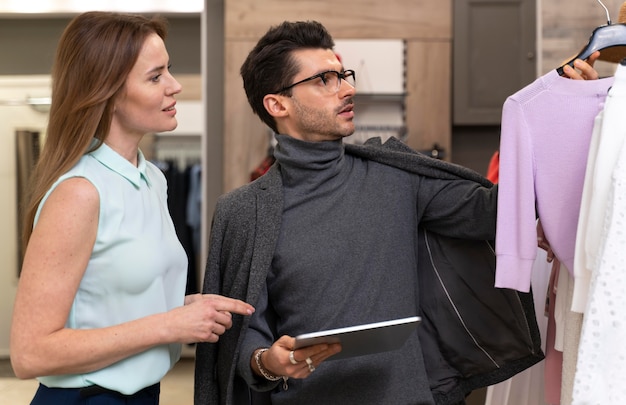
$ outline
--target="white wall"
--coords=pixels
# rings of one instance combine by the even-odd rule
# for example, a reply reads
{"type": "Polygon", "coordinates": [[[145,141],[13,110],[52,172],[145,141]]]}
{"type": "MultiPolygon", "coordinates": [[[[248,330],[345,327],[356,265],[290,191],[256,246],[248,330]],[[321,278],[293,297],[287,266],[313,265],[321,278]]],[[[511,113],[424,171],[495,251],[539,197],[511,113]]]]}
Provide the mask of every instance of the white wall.
{"type": "Polygon", "coordinates": [[[49,78],[44,76],[25,76],[23,77],[0,77],[0,191],[0,262],[0,357],[8,357],[9,351],[9,336],[11,317],[17,282],[18,261],[17,244],[18,233],[17,226],[17,199],[15,140],[15,129],[37,130],[44,134],[48,115],[44,113],[38,112],[24,103],[27,98],[50,97],[50,85],[49,78]]]}

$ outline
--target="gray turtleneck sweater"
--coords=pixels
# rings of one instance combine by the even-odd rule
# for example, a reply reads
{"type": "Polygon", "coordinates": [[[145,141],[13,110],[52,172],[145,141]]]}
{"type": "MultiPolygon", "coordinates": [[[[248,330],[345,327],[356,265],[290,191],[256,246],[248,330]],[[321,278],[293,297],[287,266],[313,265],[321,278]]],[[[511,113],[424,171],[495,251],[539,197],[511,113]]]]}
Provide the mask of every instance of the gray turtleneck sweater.
{"type": "MultiPolygon", "coordinates": [[[[282,335],[296,336],[303,333],[413,316],[418,313],[416,246],[418,222],[422,220],[450,235],[456,233],[449,228],[450,215],[454,216],[461,201],[446,201],[444,189],[454,187],[454,182],[422,177],[386,165],[344,154],[342,141],[310,143],[279,134],[275,154],[284,183],[284,208],[281,230],[271,269],[267,279],[265,296],[258,302],[243,344],[237,370],[252,387],[266,386],[266,381],[253,375],[250,369],[250,358],[255,349],[269,346],[282,335]]],[[[323,363],[306,379],[290,379],[288,391],[284,391],[281,384],[276,387],[272,397],[272,404],[433,404],[424,367],[417,333],[413,333],[404,347],[400,350],[334,361],[330,359],[323,363]]]]}

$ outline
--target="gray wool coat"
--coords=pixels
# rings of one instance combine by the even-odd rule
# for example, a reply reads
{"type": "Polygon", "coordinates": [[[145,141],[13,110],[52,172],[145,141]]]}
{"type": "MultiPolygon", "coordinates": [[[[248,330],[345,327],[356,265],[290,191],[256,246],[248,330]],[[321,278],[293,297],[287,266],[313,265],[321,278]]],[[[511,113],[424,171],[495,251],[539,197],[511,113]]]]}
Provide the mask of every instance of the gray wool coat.
{"type": "MultiPolygon", "coordinates": [[[[437,404],[457,404],[472,390],[505,380],[543,359],[531,293],[495,288],[495,255],[491,241],[457,239],[441,236],[420,228],[418,244],[418,277],[420,296],[420,311],[423,321],[418,330],[431,390],[437,404]]],[[[279,165],[274,164],[267,173],[255,181],[220,197],[217,204],[211,228],[209,254],[204,277],[203,293],[219,294],[243,300],[253,305],[257,302],[271,265],[280,229],[283,201],[282,183],[279,165]]],[[[236,359],[248,326],[249,318],[233,314],[233,325],[216,344],[201,343],[196,346],[195,405],[222,404],[251,404],[251,394],[244,381],[236,375],[236,359]]],[[[416,175],[445,179],[467,179],[482,185],[494,194],[493,205],[482,213],[493,228],[492,241],[495,237],[496,199],[497,187],[482,176],[466,168],[425,156],[414,151],[398,140],[392,138],[383,144],[377,138],[362,146],[346,145],[346,153],[396,167],[416,175]]]]}

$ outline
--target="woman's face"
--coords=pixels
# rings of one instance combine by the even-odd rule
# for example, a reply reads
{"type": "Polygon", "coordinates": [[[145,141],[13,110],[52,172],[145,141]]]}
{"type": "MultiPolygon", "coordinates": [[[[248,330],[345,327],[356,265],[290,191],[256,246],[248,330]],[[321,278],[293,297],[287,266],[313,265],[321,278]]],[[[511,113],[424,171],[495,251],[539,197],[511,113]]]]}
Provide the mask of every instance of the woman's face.
{"type": "Polygon", "coordinates": [[[110,131],[123,135],[136,136],[141,137],[146,134],[170,131],[176,128],[177,124],[175,104],[176,104],[175,95],[181,92],[182,87],[169,72],[169,57],[163,41],[156,33],[147,37],[136,62],[126,80],[124,88],[115,103],[115,110],[110,131]]]}

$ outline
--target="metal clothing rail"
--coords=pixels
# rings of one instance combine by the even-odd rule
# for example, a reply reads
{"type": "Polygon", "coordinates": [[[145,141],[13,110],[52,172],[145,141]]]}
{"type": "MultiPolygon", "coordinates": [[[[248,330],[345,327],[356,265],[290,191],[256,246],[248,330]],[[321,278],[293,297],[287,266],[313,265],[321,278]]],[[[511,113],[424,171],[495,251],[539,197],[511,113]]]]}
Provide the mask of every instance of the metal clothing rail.
{"type": "Polygon", "coordinates": [[[384,141],[391,137],[394,137],[404,141],[407,135],[407,130],[405,126],[397,125],[356,125],[354,134],[344,140],[347,142],[355,144],[362,144],[370,138],[379,137],[384,141]]]}
{"type": "Polygon", "coordinates": [[[357,125],[355,128],[355,132],[393,132],[397,135],[402,135],[406,133],[406,127],[399,125],[357,125]]]}
{"type": "Polygon", "coordinates": [[[174,135],[165,133],[156,135],[152,143],[152,154],[157,161],[174,161],[180,168],[201,162],[201,135],[174,135]]]}

